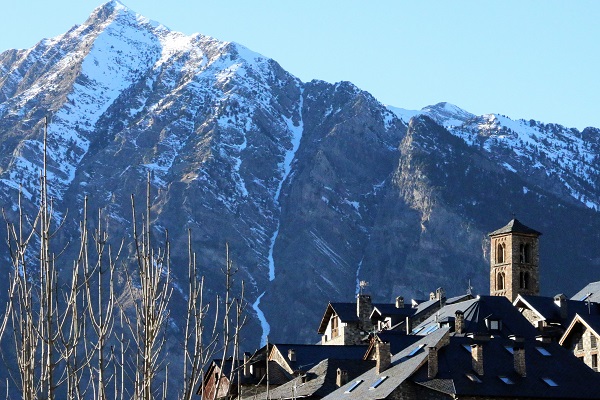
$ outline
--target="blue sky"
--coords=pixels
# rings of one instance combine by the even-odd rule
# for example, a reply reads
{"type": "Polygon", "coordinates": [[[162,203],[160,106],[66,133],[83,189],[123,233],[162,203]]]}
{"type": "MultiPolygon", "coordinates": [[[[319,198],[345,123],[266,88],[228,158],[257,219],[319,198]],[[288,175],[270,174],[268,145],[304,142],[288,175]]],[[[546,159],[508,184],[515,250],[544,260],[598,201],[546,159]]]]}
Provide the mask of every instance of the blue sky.
{"type": "MultiPolygon", "coordinates": [[[[600,63],[600,1],[511,0],[485,1],[363,1],[354,0],[304,1],[180,0],[158,1],[122,0],[126,6],[175,30],[189,34],[198,32],[223,40],[234,41],[277,61],[287,70],[304,81],[320,79],[332,82],[347,80],[370,92],[383,103],[414,110],[445,100],[476,114],[499,113],[515,118],[535,119],[580,128],[591,126],[600,127],[600,81],[598,74],[600,63]]],[[[82,22],[104,0],[0,0],[0,51],[12,48],[29,48],[42,38],[55,36],[82,22]]]]}

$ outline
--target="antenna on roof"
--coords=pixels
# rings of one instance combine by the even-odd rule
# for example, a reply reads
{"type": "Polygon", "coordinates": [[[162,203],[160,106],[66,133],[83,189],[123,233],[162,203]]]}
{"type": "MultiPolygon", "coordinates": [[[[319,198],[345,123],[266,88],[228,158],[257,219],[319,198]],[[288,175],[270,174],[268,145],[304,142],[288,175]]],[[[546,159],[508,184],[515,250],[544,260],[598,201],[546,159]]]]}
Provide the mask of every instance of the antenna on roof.
{"type": "Polygon", "coordinates": [[[471,286],[471,282],[469,278],[468,282],[467,293],[466,291],[467,295],[472,296],[472,291],[473,287],[471,286]]]}
{"type": "Polygon", "coordinates": [[[363,289],[369,285],[368,281],[362,280],[359,282],[360,294],[361,296],[363,293],[363,289]]]}

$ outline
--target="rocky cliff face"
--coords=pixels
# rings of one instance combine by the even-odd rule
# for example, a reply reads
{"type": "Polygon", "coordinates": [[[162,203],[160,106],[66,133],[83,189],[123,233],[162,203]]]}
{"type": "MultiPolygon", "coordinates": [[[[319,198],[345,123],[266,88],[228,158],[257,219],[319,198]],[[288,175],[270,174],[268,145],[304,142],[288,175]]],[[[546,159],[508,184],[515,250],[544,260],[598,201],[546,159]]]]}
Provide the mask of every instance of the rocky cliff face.
{"type": "Polygon", "coordinates": [[[104,208],[113,238],[128,237],[131,224],[131,194],[143,204],[147,176],[151,176],[153,229],[157,240],[168,230],[172,245],[175,285],[187,272],[187,232],[190,228],[199,264],[209,279],[209,293],[219,292],[226,241],[230,244],[240,280],[246,281],[251,321],[246,332],[248,348],[254,348],[262,335],[276,341],[315,341],[318,324],[328,300],[349,300],[356,292],[358,280],[367,280],[375,301],[389,301],[397,295],[420,297],[442,285],[450,295],[465,292],[470,281],[476,292],[488,292],[487,232],[505,224],[515,214],[525,223],[542,231],[542,292],[551,295],[560,289],[572,293],[587,281],[598,279],[599,251],[596,247],[599,232],[598,129],[579,131],[532,121],[514,121],[498,115],[476,116],[444,102],[416,112],[388,108],[350,83],[301,82],[274,62],[241,46],[200,35],[184,36],[138,15],[114,0],[98,8],[85,23],[56,38],[45,40],[28,50],[10,50],[0,55],[0,195],[9,215],[21,186],[26,201],[35,206],[42,149],[43,116],[51,114],[48,136],[50,176],[55,209],[68,220],[60,234],[65,240],[76,237],[83,199],[89,197],[89,209],[104,208]],[[569,270],[569,280],[557,280],[569,270]]]}

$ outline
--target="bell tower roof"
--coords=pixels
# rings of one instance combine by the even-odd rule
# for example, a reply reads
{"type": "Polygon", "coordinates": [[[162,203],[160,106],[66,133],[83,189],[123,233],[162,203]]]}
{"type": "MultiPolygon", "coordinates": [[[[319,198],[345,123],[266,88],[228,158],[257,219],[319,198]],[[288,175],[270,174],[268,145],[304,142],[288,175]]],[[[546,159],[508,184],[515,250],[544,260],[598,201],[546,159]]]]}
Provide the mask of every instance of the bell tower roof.
{"type": "Polygon", "coordinates": [[[542,235],[542,233],[526,226],[514,217],[508,224],[501,228],[490,233],[489,232],[489,236],[492,236],[509,233],[518,233],[538,236],[542,235]]]}

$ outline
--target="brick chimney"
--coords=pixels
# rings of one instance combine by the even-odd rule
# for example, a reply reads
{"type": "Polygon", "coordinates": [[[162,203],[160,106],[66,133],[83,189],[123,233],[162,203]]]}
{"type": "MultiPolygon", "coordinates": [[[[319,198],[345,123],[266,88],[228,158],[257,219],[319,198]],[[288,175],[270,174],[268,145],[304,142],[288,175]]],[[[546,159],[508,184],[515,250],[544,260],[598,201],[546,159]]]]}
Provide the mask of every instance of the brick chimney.
{"type": "Polygon", "coordinates": [[[526,378],[526,368],[525,351],[524,347],[518,346],[513,347],[514,364],[515,372],[521,376],[526,378]]]}
{"type": "Polygon", "coordinates": [[[404,308],[404,298],[402,296],[398,296],[397,298],[396,296],[396,308],[404,308]]]}
{"type": "Polygon", "coordinates": [[[251,357],[250,353],[246,352],[244,352],[244,357],[243,372],[243,376],[246,377],[250,376],[251,375],[250,358],[251,357]]]}
{"type": "Polygon", "coordinates": [[[296,353],[294,349],[288,349],[288,358],[290,361],[291,362],[295,362],[296,360],[296,353]]]}
{"type": "Polygon", "coordinates": [[[438,372],[438,351],[436,347],[434,346],[430,346],[432,347],[428,347],[428,378],[432,379],[435,378],[438,372]]]}
{"type": "Polygon", "coordinates": [[[357,315],[359,319],[362,324],[364,330],[369,330],[373,327],[370,319],[370,316],[373,310],[371,296],[367,294],[357,294],[357,315]]]}
{"type": "Polygon", "coordinates": [[[391,362],[391,357],[390,344],[386,342],[376,342],[376,374],[380,374],[384,371],[390,366],[391,362]]]}
{"type": "Polygon", "coordinates": [[[339,367],[337,370],[336,381],[337,388],[338,387],[340,387],[344,385],[348,382],[348,375],[346,370],[341,370],[339,367]]]}
{"type": "Polygon", "coordinates": [[[484,374],[483,355],[483,346],[480,344],[472,344],[471,347],[472,363],[472,367],[475,372],[476,373],[481,376],[484,374]]]}
{"type": "Polygon", "coordinates": [[[465,326],[464,313],[463,311],[459,310],[458,309],[455,313],[455,333],[460,334],[464,333],[465,326]]]}

